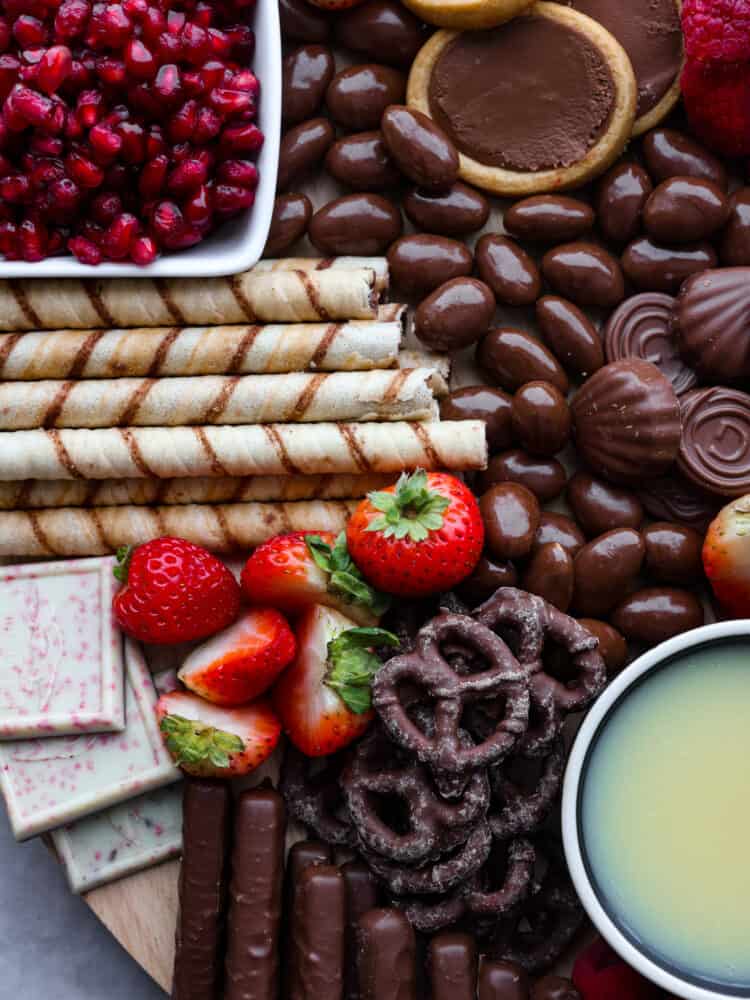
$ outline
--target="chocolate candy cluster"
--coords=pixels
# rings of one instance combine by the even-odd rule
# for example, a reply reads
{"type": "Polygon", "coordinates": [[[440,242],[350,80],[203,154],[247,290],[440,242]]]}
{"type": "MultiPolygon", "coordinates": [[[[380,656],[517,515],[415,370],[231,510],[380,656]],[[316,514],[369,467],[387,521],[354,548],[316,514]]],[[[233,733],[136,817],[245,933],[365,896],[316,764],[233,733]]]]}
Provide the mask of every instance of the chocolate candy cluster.
{"type": "Polygon", "coordinates": [[[582,912],[564,866],[552,815],[561,784],[565,757],[561,733],[566,716],[585,709],[604,686],[605,668],[594,634],[544,600],[514,588],[502,588],[472,614],[443,609],[415,631],[407,627],[402,653],[384,663],[372,686],[377,723],[349,753],[323,762],[311,761],[290,748],[280,783],[290,812],[326,842],[356,849],[395,907],[401,908],[418,931],[429,933],[459,925],[472,930],[492,958],[514,961],[531,973],[548,969],[566,948],[582,921],[582,912]]]}

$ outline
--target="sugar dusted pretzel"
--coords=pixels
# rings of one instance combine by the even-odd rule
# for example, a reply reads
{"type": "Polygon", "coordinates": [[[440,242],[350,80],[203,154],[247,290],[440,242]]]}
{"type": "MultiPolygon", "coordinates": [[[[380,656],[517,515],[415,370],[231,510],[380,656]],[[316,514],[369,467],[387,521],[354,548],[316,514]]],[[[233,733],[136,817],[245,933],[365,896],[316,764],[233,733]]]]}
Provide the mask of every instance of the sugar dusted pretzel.
{"type": "Polygon", "coordinates": [[[550,754],[543,759],[518,757],[510,759],[490,771],[493,808],[488,821],[495,839],[505,839],[535,832],[542,825],[552,809],[562,784],[566,755],[562,739],[557,739],[552,745],[550,754]],[[530,791],[524,778],[532,768],[541,772],[533,775],[530,791]]]}
{"type": "Polygon", "coordinates": [[[280,789],[285,799],[289,813],[299,822],[312,830],[327,843],[343,846],[353,846],[357,841],[344,804],[339,783],[340,774],[346,759],[345,755],[341,754],[326,758],[322,761],[306,757],[290,743],[287,748],[281,772],[280,789]]]}

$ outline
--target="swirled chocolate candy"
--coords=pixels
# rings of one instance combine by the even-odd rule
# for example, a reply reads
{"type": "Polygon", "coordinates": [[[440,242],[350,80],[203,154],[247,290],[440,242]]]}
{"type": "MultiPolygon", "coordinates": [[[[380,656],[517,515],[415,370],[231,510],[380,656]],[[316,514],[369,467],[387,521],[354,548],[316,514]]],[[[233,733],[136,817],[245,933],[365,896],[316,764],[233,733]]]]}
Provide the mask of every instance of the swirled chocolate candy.
{"type": "Polygon", "coordinates": [[[719,386],[694,391],[683,397],[682,406],[683,432],[679,450],[678,465],[681,472],[696,485],[712,493],[728,497],[738,497],[750,491],[750,395],[733,389],[719,386]]]}
{"type": "Polygon", "coordinates": [[[669,476],[652,481],[638,491],[638,496],[646,511],[654,518],[658,520],[676,522],[704,533],[718,512],[720,501],[699,489],[695,485],[676,472],[669,476]]]}
{"type": "Polygon", "coordinates": [[[606,365],[587,380],[574,398],[571,408],[575,438],[579,454],[596,472],[615,483],[641,482],[664,473],[676,458],[680,442],[680,406],[671,383],[652,363],[636,358],[629,358],[606,365]]]}
{"type": "Polygon", "coordinates": [[[673,310],[673,325],[681,353],[696,369],[700,375],[713,380],[733,380],[750,376],[750,266],[705,271],[690,277],[683,285],[673,310]]]}
{"type": "Polygon", "coordinates": [[[611,315],[604,329],[605,353],[609,362],[635,357],[651,362],[669,379],[678,395],[694,387],[697,381],[695,373],[680,357],[676,340],[671,328],[672,312],[675,300],[671,296],[656,292],[646,292],[633,296],[622,303],[611,315]]]}

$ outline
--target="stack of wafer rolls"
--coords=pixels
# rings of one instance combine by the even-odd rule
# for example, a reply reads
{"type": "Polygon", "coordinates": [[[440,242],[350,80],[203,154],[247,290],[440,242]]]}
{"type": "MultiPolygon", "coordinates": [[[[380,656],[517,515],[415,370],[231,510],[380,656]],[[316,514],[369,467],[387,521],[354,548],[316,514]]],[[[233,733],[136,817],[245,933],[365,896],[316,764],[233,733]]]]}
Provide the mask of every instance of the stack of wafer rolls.
{"type": "Polygon", "coordinates": [[[480,470],[487,463],[483,422],[440,422],[438,404],[448,390],[449,365],[445,356],[403,349],[406,307],[381,302],[388,285],[387,262],[382,258],[264,261],[243,275],[202,281],[135,279],[131,280],[0,282],[0,379],[0,556],[95,555],[166,534],[180,535],[220,552],[251,548],[282,530],[342,530],[356,500],[412,469],[480,470]]]}

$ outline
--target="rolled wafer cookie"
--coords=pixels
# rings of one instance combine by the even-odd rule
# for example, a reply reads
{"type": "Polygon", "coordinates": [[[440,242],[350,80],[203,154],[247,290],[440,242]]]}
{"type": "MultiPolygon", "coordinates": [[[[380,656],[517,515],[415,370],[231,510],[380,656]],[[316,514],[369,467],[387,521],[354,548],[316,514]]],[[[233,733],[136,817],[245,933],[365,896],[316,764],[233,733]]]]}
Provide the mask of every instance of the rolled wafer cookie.
{"type": "Polygon", "coordinates": [[[309,370],[328,371],[351,371],[394,368],[402,339],[405,307],[399,306],[394,319],[332,323],[252,325],[226,325],[211,327],[171,327],[80,330],[72,329],[0,334],[0,379],[11,380],[115,378],[126,376],[157,377],[224,374],[283,373],[309,370]]]}
{"type": "Polygon", "coordinates": [[[289,270],[251,272],[219,278],[127,279],[41,279],[0,281],[0,329],[7,331],[172,326],[327,321],[376,318],[378,306],[375,272],[371,269],[332,269],[311,271],[289,270]]]}
{"type": "Polygon", "coordinates": [[[432,369],[409,369],[385,371],[194,377],[163,379],[124,378],[115,380],[0,382],[0,431],[49,427],[94,428],[125,426],[173,427],[195,425],[231,425],[290,422],[424,420],[436,417],[436,398],[448,394],[447,383],[432,369]]]}
{"type": "Polygon", "coordinates": [[[127,506],[91,509],[69,508],[0,512],[0,557],[68,556],[73,557],[110,553],[122,546],[135,545],[164,536],[177,536],[219,553],[246,551],[281,533],[303,530],[341,532],[359,501],[316,501],[292,503],[253,503],[218,505],[196,505],[157,507],[127,506]]]}
{"type": "Polygon", "coordinates": [[[365,474],[361,475],[261,476],[239,478],[208,478],[151,480],[135,479],[89,481],[67,480],[0,482],[0,510],[55,508],[60,507],[99,507],[137,505],[172,505],[283,501],[355,499],[393,484],[394,476],[386,474],[365,474]]]}
{"type": "Polygon", "coordinates": [[[436,422],[281,424],[209,427],[74,429],[44,429],[0,433],[0,480],[39,479],[86,479],[229,477],[249,475],[395,473],[418,468],[460,470],[486,468],[487,450],[484,421],[436,422]]]}
{"type": "Polygon", "coordinates": [[[406,349],[399,352],[397,360],[399,367],[403,369],[418,368],[431,368],[448,384],[450,380],[452,365],[451,355],[435,352],[406,349]]]}
{"type": "Polygon", "coordinates": [[[315,271],[332,269],[341,270],[372,269],[375,273],[375,288],[380,293],[387,291],[389,284],[389,269],[387,257],[362,257],[342,256],[334,258],[304,258],[296,257],[276,259],[260,260],[251,270],[255,274],[288,270],[315,271]]]}

